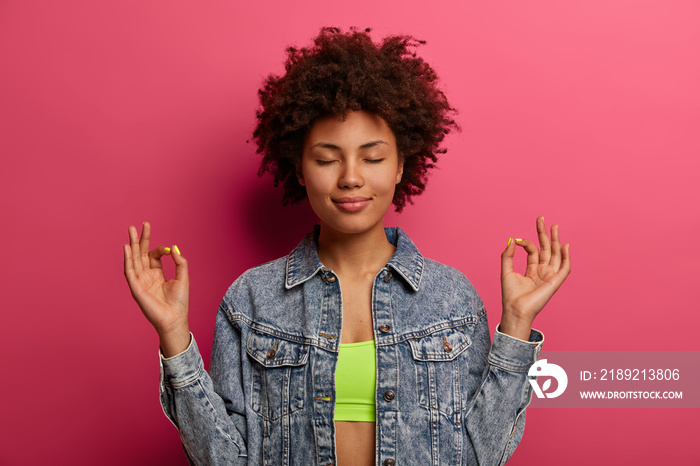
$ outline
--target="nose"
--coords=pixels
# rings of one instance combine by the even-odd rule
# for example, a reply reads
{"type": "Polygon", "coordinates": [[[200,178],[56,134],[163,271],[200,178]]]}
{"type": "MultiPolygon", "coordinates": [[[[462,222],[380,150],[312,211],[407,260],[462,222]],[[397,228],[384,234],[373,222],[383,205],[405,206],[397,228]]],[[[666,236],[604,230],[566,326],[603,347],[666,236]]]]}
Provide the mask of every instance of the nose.
{"type": "Polygon", "coordinates": [[[346,160],[342,165],[342,170],[338,182],[338,186],[345,189],[360,187],[364,186],[364,180],[361,171],[360,165],[355,160],[346,160]]]}

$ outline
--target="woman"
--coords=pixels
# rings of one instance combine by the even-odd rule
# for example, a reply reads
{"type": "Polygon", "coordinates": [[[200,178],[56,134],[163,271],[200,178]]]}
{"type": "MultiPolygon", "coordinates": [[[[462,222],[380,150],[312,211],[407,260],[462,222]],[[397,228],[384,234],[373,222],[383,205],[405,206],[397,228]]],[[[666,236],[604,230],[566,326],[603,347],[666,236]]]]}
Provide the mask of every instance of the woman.
{"type": "Polygon", "coordinates": [[[523,436],[525,408],[532,396],[526,372],[539,353],[544,336],[530,325],[570,272],[568,246],[561,246],[556,225],[551,228],[551,244],[542,217],[536,219],[540,249],[526,239],[509,240],[502,257],[503,314],[491,346],[485,310],[480,298],[466,277],[455,269],[423,257],[407,235],[398,228],[384,228],[384,217],[392,202],[398,210],[424,189],[426,174],[436,160],[444,135],[456,126],[446,97],[437,89],[435,72],[411,51],[416,44],[410,37],[389,37],[377,46],[365,32],[324,28],[311,48],[289,49],[285,76],[270,76],[260,92],[262,108],[254,135],[263,159],[260,172],[270,171],[285,188],[284,202],[297,202],[307,197],[320,222],[289,255],[246,271],[228,290],[218,310],[210,373],[206,372],[188,324],[188,267],[177,246],[149,249],[150,225],[145,222],[140,239],[134,226],[129,228],[130,244],[124,246],[125,274],[134,298],[159,335],[162,355],[161,400],[165,413],[179,430],[188,459],[197,464],[335,464],[343,465],[393,464],[504,464],[523,436]],[[528,253],[526,276],[512,271],[516,245],[528,253]],[[170,254],[176,266],[176,279],[164,280],[161,256],[170,254]]]}

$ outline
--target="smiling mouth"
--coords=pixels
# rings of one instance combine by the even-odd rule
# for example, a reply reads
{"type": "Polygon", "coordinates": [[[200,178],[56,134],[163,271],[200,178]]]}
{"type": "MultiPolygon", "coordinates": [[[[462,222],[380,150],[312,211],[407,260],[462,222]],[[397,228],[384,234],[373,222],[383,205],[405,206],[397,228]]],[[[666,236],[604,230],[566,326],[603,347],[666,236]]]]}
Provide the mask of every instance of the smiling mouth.
{"type": "Polygon", "coordinates": [[[371,199],[364,197],[343,197],[345,198],[333,199],[333,203],[341,210],[348,212],[355,212],[359,211],[363,209],[370,203],[371,199]]]}

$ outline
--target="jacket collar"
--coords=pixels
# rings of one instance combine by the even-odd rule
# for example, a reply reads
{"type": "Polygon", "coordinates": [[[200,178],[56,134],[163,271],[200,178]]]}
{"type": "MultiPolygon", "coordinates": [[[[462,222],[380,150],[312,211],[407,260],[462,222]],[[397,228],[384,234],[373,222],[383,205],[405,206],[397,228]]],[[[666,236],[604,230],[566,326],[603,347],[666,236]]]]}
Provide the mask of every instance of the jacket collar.
{"type": "MultiPolygon", "coordinates": [[[[418,291],[422,274],[424,261],[422,256],[410,238],[398,227],[385,228],[385,233],[389,242],[396,246],[396,251],[387,264],[387,266],[395,270],[411,287],[414,291],[418,291]]],[[[320,229],[319,225],[315,225],[312,230],[287,257],[285,288],[290,289],[305,282],[321,271],[325,269],[317,254],[317,242],[320,229]]]]}

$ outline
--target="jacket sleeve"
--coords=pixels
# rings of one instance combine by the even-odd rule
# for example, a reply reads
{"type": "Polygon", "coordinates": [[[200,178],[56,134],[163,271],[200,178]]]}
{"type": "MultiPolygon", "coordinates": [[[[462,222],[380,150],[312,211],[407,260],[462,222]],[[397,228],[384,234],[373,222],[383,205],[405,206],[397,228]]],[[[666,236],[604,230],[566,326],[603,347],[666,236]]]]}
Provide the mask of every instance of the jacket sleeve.
{"type": "Polygon", "coordinates": [[[199,465],[217,465],[221,464],[246,465],[247,461],[245,412],[244,408],[240,358],[240,333],[230,324],[221,308],[217,315],[210,376],[204,368],[203,361],[193,335],[188,349],[168,359],[161,356],[160,400],[165,414],[178,429],[189,463],[199,465]],[[215,383],[216,375],[225,371],[226,385],[222,386],[215,383]],[[222,353],[226,355],[227,367],[222,371],[222,353]]]}
{"type": "Polygon", "coordinates": [[[483,466],[502,465],[509,459],[523,436],[525,421],[525,410],[531,401],[532,389],[528,381],[528,369],[538,358],[544,338],[542,333],[533,329],[528,342],[501,333],[497,327],[492,346],[485,312],[477,323],[473,336],[473,353],[470,357],[468,395],[471,400],[464,421],[470,448],[467,448],[467,463],[483,466]]]}

